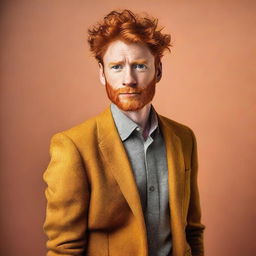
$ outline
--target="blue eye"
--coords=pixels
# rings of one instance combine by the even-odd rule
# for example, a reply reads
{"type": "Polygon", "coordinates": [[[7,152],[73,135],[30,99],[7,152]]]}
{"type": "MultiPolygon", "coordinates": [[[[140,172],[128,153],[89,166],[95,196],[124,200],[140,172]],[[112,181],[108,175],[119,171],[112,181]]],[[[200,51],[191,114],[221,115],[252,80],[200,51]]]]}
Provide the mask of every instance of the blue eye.
{"type": "Polygon", "coordinates": [[[117,70],[121,68],[121,65],[115,65],[110,68],[116,70],[117,70]]]}
{"type": "Polygon", "coordinates": [[[145,70],[146,69],[146,65],[142,64],[136,64],[134,65],[136,69],[137,68],[140,70],[145,70]]]}

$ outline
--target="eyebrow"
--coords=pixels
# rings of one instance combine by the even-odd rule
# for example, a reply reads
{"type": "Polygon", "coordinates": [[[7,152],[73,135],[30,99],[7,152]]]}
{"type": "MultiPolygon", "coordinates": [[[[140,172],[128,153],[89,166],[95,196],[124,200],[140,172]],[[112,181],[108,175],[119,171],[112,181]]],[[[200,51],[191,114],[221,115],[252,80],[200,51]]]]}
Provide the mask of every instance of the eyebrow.
{"type": "MultiPolygon", "coordinates": [[[[143,59],[136,59],[138,60],[134,60],[131,64],[146,64],[149,62],[147,60],[143,59]]],[[[111,62],[107,65],[109,66],[112,66],[121,64],[125,63],[123,61],[120,61],[116,62],[111,62]]]]}
{"type": "Polygon", "coordinates": [[[124,63],[121,61],[119,62],[111,62],[107,65],[110,66],[108,67],[118,65],[124,63]]]}
{"type": "Polygon", "coordinates": [[[133,60],[132,64],[147,64],[148,63],[147,60],[143,59],[138,59],[134,61],[133,60]]]}

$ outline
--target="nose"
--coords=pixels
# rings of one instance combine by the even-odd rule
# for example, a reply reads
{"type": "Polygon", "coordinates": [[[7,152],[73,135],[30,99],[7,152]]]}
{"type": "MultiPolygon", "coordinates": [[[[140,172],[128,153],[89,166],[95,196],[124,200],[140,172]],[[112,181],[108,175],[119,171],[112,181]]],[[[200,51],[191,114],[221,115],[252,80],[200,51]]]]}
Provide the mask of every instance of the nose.
{"type": "Polygon", "coordinates": [[[129,86],[133,87],[137,85],[137,83],[134,75],[130,67],[129,68],[125,68],[124,72],[123,81],[123,86],[129,86]]]}

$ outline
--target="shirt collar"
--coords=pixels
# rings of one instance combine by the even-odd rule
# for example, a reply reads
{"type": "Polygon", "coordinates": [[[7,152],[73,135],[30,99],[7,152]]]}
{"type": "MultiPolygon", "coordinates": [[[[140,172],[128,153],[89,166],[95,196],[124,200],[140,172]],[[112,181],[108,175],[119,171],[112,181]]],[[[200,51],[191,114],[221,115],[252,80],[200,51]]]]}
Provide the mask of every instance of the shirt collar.
{"type": "MultiPolygon", "coordinates": [[[[139,130],[141,127],[127,116],[113,103],[112,102],[110,106],[113,118],[117,128],[119,134],[122,141],[126,140],[132,133],[135,129],[139,130]]],[[[157,129],[158,133],[159,131],[158,120],[156,112],[152,104],[151,105],[150,112],[150,116],[149,117],[151,121],[150,131],[149,132],[148,136],[149,136],[157,129]]]]}

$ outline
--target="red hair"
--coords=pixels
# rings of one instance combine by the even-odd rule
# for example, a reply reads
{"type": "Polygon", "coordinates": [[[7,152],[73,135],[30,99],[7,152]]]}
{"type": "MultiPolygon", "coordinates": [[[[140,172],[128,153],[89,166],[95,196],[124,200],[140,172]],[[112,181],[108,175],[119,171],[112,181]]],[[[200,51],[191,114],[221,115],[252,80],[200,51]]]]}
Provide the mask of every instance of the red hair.
{"type": "Polygon", "coordinates": [[[162,34],[161,31],[163,28],[158,28],[158,19],[151,18],[147,16],[142,17],[130,11],[130,10],[125,9],[120,12],[116,11],[111,11],[109,14],[105,16],[102,22],[98,22],[92,29],[88,29],[88,42],[90,47],[90,51],[92,52],[94,57],[100,62],[103,63],[103,56],[109,44],[113,41],[119,39],[126,42],[133,43],[141,43],[146,44],[151,52],[155,56],[155,60],[159,60],[163,57],[163,52],[166,50],[170,51],[171,44],[170,43],[171,38],[169,34],[162,34]]]}

